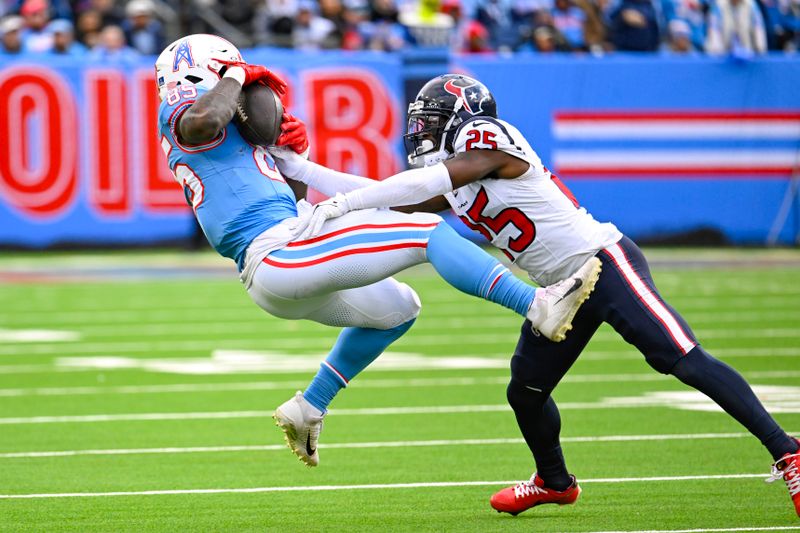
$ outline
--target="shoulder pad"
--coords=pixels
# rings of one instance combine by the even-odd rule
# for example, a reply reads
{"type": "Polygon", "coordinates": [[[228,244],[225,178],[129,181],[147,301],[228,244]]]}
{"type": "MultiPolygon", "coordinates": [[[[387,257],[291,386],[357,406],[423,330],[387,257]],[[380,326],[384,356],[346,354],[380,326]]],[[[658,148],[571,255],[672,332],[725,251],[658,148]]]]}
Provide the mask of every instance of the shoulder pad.
{"type": "Polygon", "coordinates": [[[458,153],[477,149],[488,150],[497,150],[515,153],[522,151],[515,144],[506,127],[500,122],[490,117],[478,116],[462,123],[456,132],[453,144],[454,153],[458,153]]]}

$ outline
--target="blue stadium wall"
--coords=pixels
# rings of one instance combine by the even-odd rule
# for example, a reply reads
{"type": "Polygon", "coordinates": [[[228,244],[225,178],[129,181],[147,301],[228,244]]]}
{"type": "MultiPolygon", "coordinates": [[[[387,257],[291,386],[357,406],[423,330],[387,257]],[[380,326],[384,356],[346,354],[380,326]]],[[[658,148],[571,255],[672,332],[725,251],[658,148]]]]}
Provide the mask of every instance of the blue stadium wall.
{"type": "MultiPolygon", "coordinates": [[[[769,57],[753,61],[646,56],[578,57],[421,57],[365,53],[309,53],[255,49],[245,54],[249,61],[266,63],[286,76],[292,85],[289,106],[310,124],[315,159],[329,166],[381,178],[404,167],[401,140],[407,96],[424,78],[449,70],[479,77],[494,92],[501,117],[519,127],[550,170],[556,172],[597,219],[613,221],[633,238],[650,238],[711,227],[736,244],[764,244],[771,234],[783,245],[797,242],[800,205],[789,193],[800,155],[800,59],[769,57]]],[[[150,60],[120,65],[78,62],[31,56],[0,62],[0,224],[0,245],[38,247],[62,244],[146,244],[185,239],[195,232],[190,213],[164,162],[154,122],[157,104],[150,60]]]]}

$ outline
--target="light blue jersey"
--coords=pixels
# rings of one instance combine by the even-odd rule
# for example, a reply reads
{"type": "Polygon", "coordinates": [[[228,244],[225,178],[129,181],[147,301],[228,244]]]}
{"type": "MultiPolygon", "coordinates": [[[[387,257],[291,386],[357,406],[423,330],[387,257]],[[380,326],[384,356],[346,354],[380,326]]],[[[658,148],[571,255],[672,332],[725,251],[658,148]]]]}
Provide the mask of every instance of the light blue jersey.
{"type": "Polygon", "coordinates": [[[239,134],[234,124],[229,124],[215,140],[203,145],[181,144],[175,131],[176,121],[199,96],[197,87],[180,85],[161,102],[159,110],[159,135],[170,166],[177,180],[183,187],[187,202],[191,205],[208,240],[217,252],[236,261],[240,271],[243,266],[245,251],[256,236],[285,219],[297,215],[295,195],[281,175],[269,153],[264,148],[251,146],[239,134]]]}

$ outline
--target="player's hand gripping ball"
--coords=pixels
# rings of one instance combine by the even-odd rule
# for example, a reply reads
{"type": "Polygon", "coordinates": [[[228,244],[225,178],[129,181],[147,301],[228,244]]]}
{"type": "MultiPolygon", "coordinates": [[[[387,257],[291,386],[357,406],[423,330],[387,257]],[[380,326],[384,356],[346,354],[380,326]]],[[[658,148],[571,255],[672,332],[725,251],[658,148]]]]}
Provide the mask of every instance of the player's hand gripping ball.
{"type": "Polygon", "coordinates": [[[266,147],[275,144],[282,132],[281,127],[284,112],[283,105],[278,95],[269,87],[260,83],[253,83],[243,88],[237,106],[234,121],[240,134],[249,143],[266,147]]]}

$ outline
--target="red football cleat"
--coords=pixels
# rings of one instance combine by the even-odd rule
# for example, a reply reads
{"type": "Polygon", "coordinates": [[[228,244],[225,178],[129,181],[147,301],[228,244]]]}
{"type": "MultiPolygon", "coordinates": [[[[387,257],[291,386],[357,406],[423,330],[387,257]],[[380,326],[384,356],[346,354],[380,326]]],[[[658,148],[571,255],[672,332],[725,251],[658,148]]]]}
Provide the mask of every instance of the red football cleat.
{"type": "Polygon", "coordinates": [[[516,515],[526,510],[538,505],[551,503],[560,505],[573,504],[577,499],[581,491],[574,476],[571,477],[573,481],[570,487],[562,491],[546,488],[542,479],[535,472],[530,481],[520,483],[515,486],[504,489],[494,494],[491,498],[490,503],[493,508],[499,512],[505,512],[516,515]]]}
{"type": "Polygon", "coordinates": [[[795,454],[786,454],[773,464],[771,475],[766,481],[771,482],[782,478],[786,484],[796,512],[800,518],[800,448],[795,454]]]}

